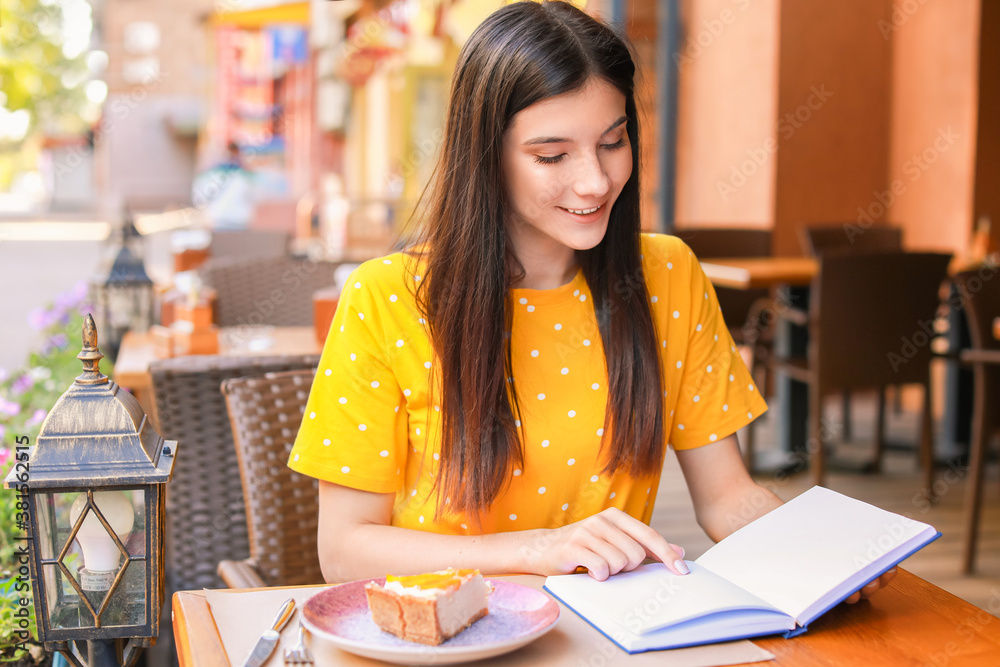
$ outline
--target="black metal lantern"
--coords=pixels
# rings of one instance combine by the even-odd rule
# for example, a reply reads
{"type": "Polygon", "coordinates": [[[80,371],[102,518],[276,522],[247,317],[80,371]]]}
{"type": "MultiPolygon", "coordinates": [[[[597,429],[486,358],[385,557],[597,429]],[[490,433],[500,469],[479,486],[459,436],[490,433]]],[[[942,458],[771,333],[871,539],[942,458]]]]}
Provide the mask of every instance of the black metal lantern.
{"type": "Polygon", "coordinates": [[[48,651],[60,651],[73,665],[134,665],[142,647],[155,644],[163,598],[163,550],[165,491],[175,461],[176,441],[165,441],[154,430],[137,400],[100,372],[97,364],[103,356],[97,347],[97,331],[92,317],[88,315],[83,326],[83,372],[59,399],[43,423],[35,446],[31,449],[26,468],[16,465],[4,482],[27,497],[30,530],[29,541],[30,576],[39,637],[48,651]],[[81,641],[87,644],[87,658],[82,655],[81,641]]]}
{"type": "Polygon", "coordinates": [[[91,299],[95,306],[98,325],[104,336],[104,347],[112,357],[116,358],[123,336],[130,330],[141,332],[147,331],[153,322],[153,283],[147,273],[142,259],[141,238],[129,215],[117,234],[112,254],[99,272],[91,281],[91,299]]]}

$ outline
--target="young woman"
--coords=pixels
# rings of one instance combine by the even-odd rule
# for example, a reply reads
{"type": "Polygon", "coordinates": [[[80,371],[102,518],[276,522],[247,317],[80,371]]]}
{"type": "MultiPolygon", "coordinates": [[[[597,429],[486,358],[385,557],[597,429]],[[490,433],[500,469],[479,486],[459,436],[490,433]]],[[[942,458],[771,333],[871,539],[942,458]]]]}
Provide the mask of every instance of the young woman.
{"type": "Polygon", "coordinates": [[[639,132],[633,84],[634,65],[627,46],[612,30],[566,2],[521,2],[500,8],[475,31],[462,50],[454,76],[444,145],[419,247],[363,264],[345,286],[289,465],[320,480],[320,558],[329,582],[459,567],[490,573],[567,573],[584,566],[599,581],[653,557],[678,574],[687,573],[682,550],[648,526],[667,444],[676,450],[701,526],[716,541],[782,502],[748,477],[734,433],[767,409],[723,323],[713,290],[688,247],[674,237],[640,234],[639,132]]]}

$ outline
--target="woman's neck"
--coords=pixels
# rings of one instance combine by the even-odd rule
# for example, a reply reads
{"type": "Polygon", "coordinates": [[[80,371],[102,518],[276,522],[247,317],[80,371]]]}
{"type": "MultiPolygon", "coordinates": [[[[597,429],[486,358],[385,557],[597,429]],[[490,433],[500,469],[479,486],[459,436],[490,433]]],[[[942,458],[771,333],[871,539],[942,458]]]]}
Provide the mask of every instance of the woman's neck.
{"type": "Polygon", "coordinates": [[[553,289],[570,283],[577,274],[579,267],[574,250],[566,248],[566,253],[559,252],[557,257],[548,252],[544,254],[528,252],[516,254],[524,272],[524,276],[511,286],[514,288],[544,290],[553,289]]]}

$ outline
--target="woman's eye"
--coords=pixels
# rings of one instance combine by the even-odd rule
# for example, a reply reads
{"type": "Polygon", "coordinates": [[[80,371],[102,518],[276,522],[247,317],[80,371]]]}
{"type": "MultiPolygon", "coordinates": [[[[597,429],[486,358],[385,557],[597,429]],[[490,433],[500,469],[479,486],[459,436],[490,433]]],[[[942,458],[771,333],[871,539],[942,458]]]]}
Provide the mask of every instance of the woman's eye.
{"type": "Polygon", "coordinates": [[[616,142],[612,144],[603,144],[602,147],[606,149],[612,150],[620,148],[625,146],[625,138],[624,136],[616,142]]]}
{"type": "Polygon", "coordinates": [[[535,162],[542,164],[553,164],[558,162],[562,160],[565,154],[561,154],[556,156],[545,156],[535,155],[534,158],[535,162]]]}

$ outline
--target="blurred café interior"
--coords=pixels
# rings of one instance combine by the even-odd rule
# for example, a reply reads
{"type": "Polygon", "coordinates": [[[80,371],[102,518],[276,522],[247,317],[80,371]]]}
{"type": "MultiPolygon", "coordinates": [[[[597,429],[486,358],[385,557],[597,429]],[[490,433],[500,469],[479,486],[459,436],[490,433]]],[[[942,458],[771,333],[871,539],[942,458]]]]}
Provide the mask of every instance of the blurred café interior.
{"type": "MultiPolygon", "coordinates": [[[[639,64],[644,228],[679,235],[695,250],[718,293],[728,324],[772,409],[740,435],[748,464],[762,482],[787,499],[817,482],[935,525],[945,536],[906,563],[915,573],[996,615],[1000,613],[1000,469],[996,439],[1000,387],[1000,235],[1000,4],[991,0],[576,0],[576,4],[617,24],[630,38],[639,64]]],[[[223,471],[179,458],[167,503],[171,518],[190,526],[226,517],[207,529],[219,538],[167,550],[167,586],[175,590],[222,586],[217,564],[244,562],[250,550],[244,494],[233,450],[238,417],[219,383],[267,372],[313,370],[343,282],[353,266],[405,244],[408,220],[436,163],[452,70],[463,42],[501,0],[173,0],[92,0],[92,50],[105,54],[98,76],[107,90],[87,137],[48,136],[39,144],[47,210],[67,216],[92,210],[114,222],[106,255],[125,262],[98,289],[115,352],[115,381],[135,393],[165,439],[192,442],[232,464],[223,471]],[[84,167],[59,174],[70,155],[79,157],[84,167]]],[[[653,524],[696,553],[711,545],[696,523],[677,463],[668,462],[653,524]]]]}

